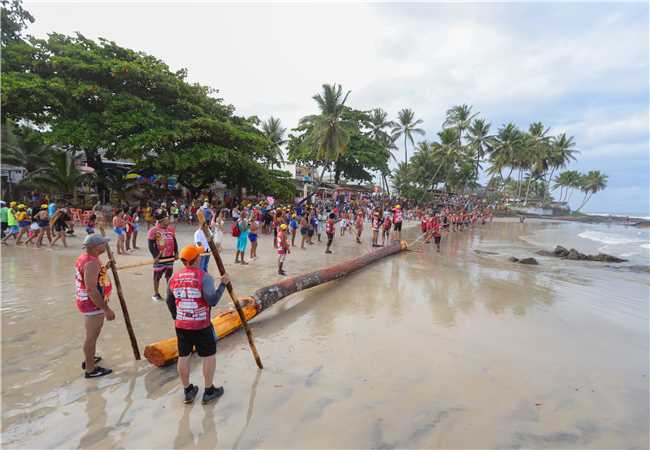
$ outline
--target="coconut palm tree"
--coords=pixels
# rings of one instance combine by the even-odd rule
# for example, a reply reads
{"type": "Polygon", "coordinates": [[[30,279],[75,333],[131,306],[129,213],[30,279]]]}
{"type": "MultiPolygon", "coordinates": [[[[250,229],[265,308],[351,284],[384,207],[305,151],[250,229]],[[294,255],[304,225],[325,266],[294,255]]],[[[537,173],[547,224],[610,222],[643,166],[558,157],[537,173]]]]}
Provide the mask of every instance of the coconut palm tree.
{"type": "Polygon", "coordinates": [[[283,152],[281,147],[286,141],[284,137],[286,130],[281,124],[280,120],[271,116],[268,120],[262,122],[262,131],[268,141],[267,167],[272,168],[276,165],[279,166],[285,162],[283,152]]]}
{"type": "Polygon", "coordinates": [[[558,189],[560,190],[559,195],[559,201],[562,202],[564,197],[568,192],[569,187],[571,183],[570,175],[569,171],[563,171],[556,176],[553,181],[554,181],[553,189],[554,191],[558,189]]]}
{"type": "Polygon", "coordinates": [[[582,209],[595,193],[599,192],[605,189],[607,185],[607,181],[608,177],[597,170],[593,171],[590,171],[582,177],[581,186],[581,190],[586,194],[581,204],[576,211],[577,213],[582,209]]]}
{"type": "Polygon", "coordinates": [[[410,141],[412,145],[415,145],[414,140],[414,136],[415,134],[423,136],[426,132],[417,126],[424,122],[420,119],[415,119],[415,114],[411,109],[405,108],[398,112],[398,122],[393,129],[393,139],[396,140],[402,136],[404,137],[404,144],[405,158],[404,162],[408,164],[407,142],[410,141]]]}
{"type": "Polygon", "coordinates": [[[472,114],[472,106],[464,104],[455,106],[446,111],[446,118],[443,123],[443,127],[455,128],[457,131],[458,147],[462,146],[461,138],[463,137],[463,133],[470,125],[472,121],[479,113],[472,114]]]}
{"type": "Polygon", "coordinates": [[[568,185],[567,185],[570,190],[568,190],[568,194],[565,201],[569,201],[574,191],[581,189],[582,185],[582,176],[579,171],[572,170],[568,172],[568,185]]]}
{"type": "Polygon", "coordinates": [[[76,204],[76,188],[82,185],[82,183],[92,180],[93,174],[86,174],[77,169],[76,162],[82,155],[80,154],[76,156],[69,152],[61,151],[55,151],[52,156],[49,165],[33,172],[26,177],[26,182],[32,185],[41,187],[49,191],[56,192],[63,196],[72,196],[76,204]]]}
{"type": "MultiPolygon", "coordinates": [[[[369,112],[369,130],[368,134],[374,139],[382,144],[389,153],[391,158],[396,161],[396,159],[392,152],[392,151],[397,149],[395,141],[389,132],[397,125],[395,122],[389,120],[387,112],[380,108],[375,108],[369,112]]],[[[381,172],[382,182],[385,186],[388,192],[389,192],[387,177],[391,172],[384,170],[381,172]]]]}
{"type": "Polygon", "coordinates": [[[575,145],[574,137],[570,136],[568,138],[565,132],[552,138],[550,143],[549,158],[550,173],[548,179],[547,184],[550,185],[551,180],[556,170],[563,168],[572,161],[576,161],[576,154],[580,153],[579,151],[574,149],[575,145]]]}
{"type": "Polygon", "coordinates": [[[526,140],[524,135],[518,127],[512,123],[508,123],[500,128],[494,138],[494,143],[490,155],[491,168],[487,171],[494,177],[497,173],[503,182],[509,178],[518,162],[522,160],[521,155],[525,148],[526,140]],[[511,168],[506,178],[503,177],[503,169],[507,167],[511,168]]]}
{"type": "Polygon", "coordinates": [[[316,159],[326,162],[320,176],[321,181],[329,162],[336,161],[347,149],[353,125],[342,118],[343,113],[350,91],[344,94],[341,85],[335,84],[323,84],[321,93],[312,97],[316,102],[320,110],[320,114],[304,116],[298,125],[310,128],[305,141],[315,150],[316,159]]]}
{"type": "Polygon", "coordinates": [[[434,158],[438,162],[438,166],[432,178],[437,185],[439,179],[444,181],[447,186],[447,181],[452,170],[456,167],[464,160],[466,155],[458,145],[457,128],[445,128],[438,133],[439,141],[432,144],[434,158]],[[443,168],[442,177],[438,178],[438,175],[443,168]]]}
{"type": "Polygon", "coordinates": [[[551,136],[547,135],[551,128],[547,128],[540,122],[535,122],[529,126],[529,130],[526,136],[527,145],[526,146],[527,153],[526,164],[523,166],[528,169],[529,173],[524,202],[526,206],[530,190],[531,183],[543,178],[549,167],[551,154],[550,149],[551,136]]]}
{"type": "Polygon", "coordinates": [[[37,170],[47,165],[54,151],[52,146],[43,144],[39,132],[18,128],[13,122],[7,121],[2,127],[2,148],[1,159],[2,163],[24,168],[28,174],[37,170]]]}
{"type": "Polygon", "coordinates": [[[392,177],[392,183],[394,188],[400,196],[407,196],[411,182],[411,178],[410,169],[407,163],[399,163],[397,169],[393,171],[392,177]]]}
{"type": "Polygon", "coordinates": [[[468,147],[475,158],[475,170],[474,181],[477,183],[480,167],[480,163],[487,153],[491,152],[493,144],[493,136],[489,135],[489,131],[491,124],[484,119],[475,119],[467,129],[466,138],[468,147]]]}

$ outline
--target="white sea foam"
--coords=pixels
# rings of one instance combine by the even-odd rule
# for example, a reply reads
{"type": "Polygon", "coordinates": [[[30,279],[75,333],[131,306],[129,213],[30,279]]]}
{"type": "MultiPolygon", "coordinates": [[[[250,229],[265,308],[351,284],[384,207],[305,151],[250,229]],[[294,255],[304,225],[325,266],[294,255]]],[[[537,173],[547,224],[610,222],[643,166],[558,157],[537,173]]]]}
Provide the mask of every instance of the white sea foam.
{"type": "Polygon", "coordinates": [[[593,213],[590,212],[586,214],[592,216],[610,217],[608,216],[622,217],[626,217],[630,219],[635,219],[650,220],[650,216],[645,216],[636,214],[616,213],[593,213]]]}
{"type": "Polygon", "coordinates": [[[646,242],[646,240],[632,239],[619,234],[611,233],[607,233],[595,231],[586,231],[577,235],[582,238],[603,243],[609,245],[621,245],[626,244],[641,243],[646,242]]]}
{"type": "Polygon", "coordinates": [[[641,247],[647,249],[649,249],[650,251],[650,244],[642,244],[641,247]]]}

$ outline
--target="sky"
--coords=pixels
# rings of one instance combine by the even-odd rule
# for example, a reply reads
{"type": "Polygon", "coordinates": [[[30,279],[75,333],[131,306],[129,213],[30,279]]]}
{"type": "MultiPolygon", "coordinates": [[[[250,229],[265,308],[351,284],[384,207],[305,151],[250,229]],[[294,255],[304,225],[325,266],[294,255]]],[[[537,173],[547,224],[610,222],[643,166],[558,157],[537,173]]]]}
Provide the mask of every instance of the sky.
{"type": "MultiPolygon", "coordinates": [[[[650,172],[649,3],[627,3],[523,3],[300,3],[266,3],[76,2],[24,1],[24,5],[37,19],[27,32],[40,38],[53,31],[66,34],[78,32],[90,38],[102,37],[162,59],[174,70],[187,67],[189,80],[216,88],[226,103],[234,105],[239,115],[276,116],[289,131],[302,116],[318,112],[313,97],[324,83],[338,83],[351,92],[348,105],[359,109],[384,108],[395,120],[399,109],[410,107],[422,121],[426,139],[434,140],[449,107],[466,103],[491,123],[493,132],[509,121],[525,129],[538,120],[551,127],[551,134],[565,132],[575,137],[578,160],[566,168],[582,171],[601,170],[609,177],[607,190],[595,195],[584,210],[595,212],[635,212],[650,216],[650,172]]],[[[572,207],[576,207],[582,195],[572,197],[572,207]]],[[[403,159],[403,148],[395,156],[403,159]]]]}

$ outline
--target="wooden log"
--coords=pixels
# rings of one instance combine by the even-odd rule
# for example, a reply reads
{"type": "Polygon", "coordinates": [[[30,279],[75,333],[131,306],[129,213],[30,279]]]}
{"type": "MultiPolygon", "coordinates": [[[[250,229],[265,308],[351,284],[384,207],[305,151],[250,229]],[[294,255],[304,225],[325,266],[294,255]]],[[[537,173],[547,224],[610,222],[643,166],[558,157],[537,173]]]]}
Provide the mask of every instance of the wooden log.
{"type": "MultiPolygon", "coordinates": [[[[243,299],[244,304],[242,308],[246,316],[246,320],[249,320],[287,296],[299,291],[305,289],[343,277],[380,259],[407,249],[406,241],[393,243],[364,255],[318,271],[285,279],[277,283],[258,289],[252,296],[243,299]]],[[[177,343],[176,337],[145,346],[144,355],[149,362],[159,367],[174,363],[178,356],[177,343]]],[[[240,328],[242,322],[233,308],[216,316],[212,321],[218,338],[222,338],[240,328]]]]}
{"type": "Polygon", "coordinates": [[[140,360],[141,358],[136,338],[132,326],[126,303],[124,297],[121,284],[112,252],[108,244],[107,243],[106,249],[109,260],[111,264],[110,265],[114,280],[118,297],[124,318],[127,331],[129,336],[135,359],[140,360]]]}
{"type": "MultiPolygon", "coordinates": [[[[151,363],[159,367],[174,363],[178,357],[177,337],[174,337],[146,346],[144,350],[144,357],[151,363]]],[[[218,340],[232,333],[240,328],[242,323],[236,310],[231,308],[215,316],[212,320],[218,340]]],[[[240,300],[243,304],[242,309],[245,316],[246,320],[250,320],[258,314],[257,308],[252,298],[248,297],[240,300]]]]}

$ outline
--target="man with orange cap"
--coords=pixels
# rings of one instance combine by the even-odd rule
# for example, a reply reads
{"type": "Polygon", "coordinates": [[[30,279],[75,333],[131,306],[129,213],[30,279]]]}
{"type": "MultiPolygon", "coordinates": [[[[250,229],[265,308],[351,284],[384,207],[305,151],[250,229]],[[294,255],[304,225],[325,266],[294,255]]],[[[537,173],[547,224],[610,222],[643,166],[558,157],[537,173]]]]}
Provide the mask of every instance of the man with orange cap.
{"type": "Polygon", "coordinates": [[[220,285],[215,290],[213,278],[207,273],[201,270],[199,264],[202,247],[191,244],[182,249],[179,256],[184,266],[182,270],[174,274],[170,280],[167,295],[167,304],[175,323],[179,356],[177,366],[178,371],[184,390],[184,403],[192,403],[198,391],[198,387],[190,383],[190,356],[194,347],[202,359],[205,388],[202,400],[204,404],[223,395],[224,391],[223,387],[214,387],[213,382],[216,362],[215,358],[216,348],[216,334],[210,319],[211,307],[216,306],[222,295],[226,285],[230,282],[227,274],[222,275],[220,285]]]}

